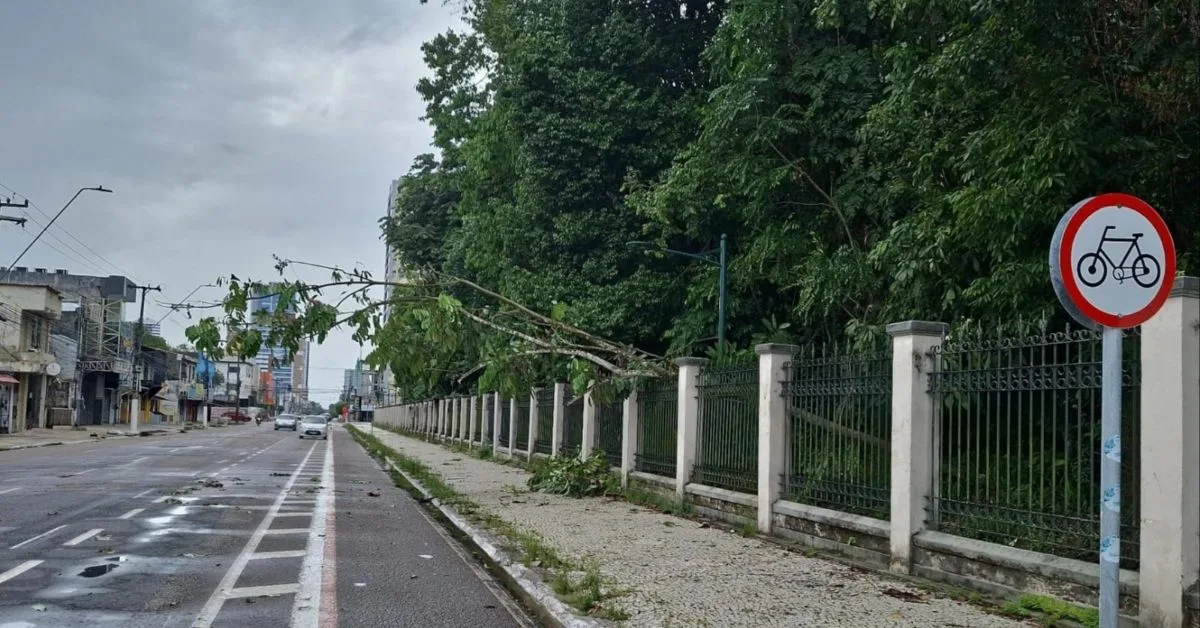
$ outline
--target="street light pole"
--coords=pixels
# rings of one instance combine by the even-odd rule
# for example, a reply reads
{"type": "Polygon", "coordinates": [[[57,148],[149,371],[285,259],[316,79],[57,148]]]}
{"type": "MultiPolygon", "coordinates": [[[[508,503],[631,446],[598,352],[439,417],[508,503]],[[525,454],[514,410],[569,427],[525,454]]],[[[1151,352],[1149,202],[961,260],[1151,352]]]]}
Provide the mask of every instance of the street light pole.
{"type": "Polygon", "coordinates": [[[0,283],[6,281],[16,265],[30,249],[80,195],[83,191],[92,191],[108,193],[112,193],[112,189],[107,189],[102,186],[94,187],[81,187],[72,197],[55,215],[42,229],[17,257],[10,263],[3,278],[0,283]]]}
{"type": "Polygon", "coordinates": [[[721,234],[719,246],[717,252],[717,259],[713,259],[713,250],[697,253],[693,253],[662,247],[652,242],[642,241],[631,241],[626,243],[627,247],[650,251],[658,251],[690,258],[717,266],[719,270],[717,336],[718,347],[723,346],[725,341],[728,263],[727,234],[721,234]]]}

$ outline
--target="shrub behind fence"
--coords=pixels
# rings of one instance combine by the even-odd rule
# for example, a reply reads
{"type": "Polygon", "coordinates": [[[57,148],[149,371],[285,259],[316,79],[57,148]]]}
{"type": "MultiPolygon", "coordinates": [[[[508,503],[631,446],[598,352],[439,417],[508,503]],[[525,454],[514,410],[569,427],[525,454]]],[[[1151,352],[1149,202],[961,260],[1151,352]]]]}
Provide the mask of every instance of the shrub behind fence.
{"type": "Polygon", "coordinates": [[[530,401],[528,395],[521,395],[517,400],[516,408],[517,414],[512,420],[514,449],[523,452],[527,452],[529,443],[530,401]]]}
{"type": "Polygon", "coordinates": [[[724,366],[710,366],[702,369],[699,378],[699,413],[697,427],[697,455],[694,467],[694,482],[741,492],[755,493],[757,489],[758,425],[757,401],[758,393],[758,365],[754,361],[724,366]]]}
{"type": "Polygon", "coordinates": [[[538,418],[536,439],[534,445],[535,451],[549,455],[552,451],[554,405],[554,387],[538,389],[536,393],[538,404],[537,414],[538,418]]]}
{"type": "Polygon", "coordinates": [[[622,454],[623,406],[621,401],[609,402],[611,403],[598,404],[596,408],[596,423],[597,445],[611,465],[620,467],[622,454]]]}
{"type": "MultiPolygon", "coordinates": [[[[935,484],[929,517],[931,526],[949,533],[1091,562],[1096,559],[1099,540],[1099,496],[1101,372],[1101,340],[1098,331],[1069,331],[1019,339],[974,335],[950,339],[933,355],[936,367],[930,378],[930,392],[935,393],[935,484]]],[[[1139,337],[1131,333],[1126,338],[1123,365],[1121,539],[1122,566],[1136,569],[1138,560],[1139,489],[1140,361],[1139,337]]]]}
{"type": "Polygon", "coordinates": [[[856,353],[847,347],[812,347],[795,355],[788,366],[788,376],[783,393],[788,414],[787,431],[787,464],[784,479],[784,497],[793,501],[883,519],[889,519],[890,501],[890,454],[892,383],[892,356],[889,343],[856,353]]]}
{"type": "Polygon", "coordinates": [[[500,398],[499,408],[500,414],[500,424],[498,434],[498,443],[500,447],[508,448],[510,440],[511,413],[510,403],[502,398],[500,398]]]}
{"type": "Polygon", "coordinates": [[[676,473],[677,434],[678,420],[678,377],[670,377],[650,380],[639,391],[640,415],[638,423],[637,450],[635,460],[636,470],[674,478],[676,473]]]}

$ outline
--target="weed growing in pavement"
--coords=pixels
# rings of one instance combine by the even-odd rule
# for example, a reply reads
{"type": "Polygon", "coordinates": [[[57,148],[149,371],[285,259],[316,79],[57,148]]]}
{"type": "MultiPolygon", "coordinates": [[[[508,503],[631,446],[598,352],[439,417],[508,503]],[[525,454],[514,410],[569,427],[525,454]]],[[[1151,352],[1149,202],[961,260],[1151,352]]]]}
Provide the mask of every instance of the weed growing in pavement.
{"type": "Polygon", "coordinates": [[[631,503],[650,508],[663,513],[684,517],[689,517],[695,514],[694,508],[690,502],[673,499],[659,494],[631,487],[622,492],[622,497],[631,503]]]}
{"type": "MultiPolygon", "coordinates": [[[[444,482],[439,475],[420,462],[385,445],[374,437],[350,425],[349,434],[371,455],[391,463],[422,484],[433,498],[475,521],[505,541],[505,549],[513,553],[522,564],[542,571],[557,595],[565,602],[583,613],[609,620],[625,620],[629,614],[609,600],[626,593],[604,589],[598,565],[592,561],[582,567],[583,577],[573,583],[570,575],[581,570],[563,557],[538,534],[521,529],[496,515],[483,509],[479,505],[444,482]]],[[[387,471],[397,485],[404,487],[410,486],[402,474],[389,464],[387,471]]]]}
{"type": "Polygon", "coordinates": [[[1027,594],[1021,596],[1016,600],[1010,601],[1001,607],[1001,613],[1015,617],[1028,618],[1037,614],[1041,623],[1046,626],[1056,626],[1059,622],[1064,620],[1076,623],[1087,628],[1096,628],[1099,624],[1098,613],[1097,609],[1078,606],[1058,599],[1040,595],[1027,594]]]}
{"type": "Polygon", "coordinates": [[[738,533],[745,538],[752,538],[757,536],[758,532],[756,523],[752,522],[746,522],[741,525],[738,530],[738,533]]]}

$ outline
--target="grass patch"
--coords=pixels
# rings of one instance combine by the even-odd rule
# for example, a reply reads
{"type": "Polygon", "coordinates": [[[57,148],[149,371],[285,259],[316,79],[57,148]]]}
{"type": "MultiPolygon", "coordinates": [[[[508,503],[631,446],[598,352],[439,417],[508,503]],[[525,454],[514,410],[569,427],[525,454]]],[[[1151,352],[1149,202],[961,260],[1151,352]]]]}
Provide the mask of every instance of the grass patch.
{"type": "Polygon", "coordinates": [[[745,522],[738,529],[738,533],[745,538],[753,538],[758,535],[758,531],[756,523],[752,522],[745,522]]]}
{"type": "MultiPolygon", "coordinates": [[[[482,509],[479,505],[444,482],[438,474],[420,462],[385,445],[377,438],[353,426],[348,426],[351,435],[370,455],[392,463],[422,484],[431,496],[500,537],[506,550],[527,567],[540,570],[560,599],[582,613],[599,618],[618,621],[629,618],[628,614],[611,600],[626,593],[605,588],[597,563],[590,562],[580,567],[563,557],[538,534],[519,528],[495,514],[482,509]],[[572,577],[582,571],[583,577],[572,577]]],[[[397,486],[404,487],[410,485],[404,477],[388,464],[387,472],[397,486]]],[[[513,486],[514,493],[520,488],[513,486]]]]}
{"type": "Polygon", "coordinates": [[[630,487],[625,490],[621,495],[626,501],[664,513],[682,517],[691,517],[696,513],[692,504],[687,501],[680,501],[652,492],[630,487]]]}
{"type": "Polygon", "coordinates": [[[1090,628],[1097,628],[1099,624],[1098,613],[1097,609],[1078,606],[1058,599],[1040,595],[1026,594],[1001,606],[1001,613],[1015,617],[1024,618],[1036,617],[1043,626],[1057,626],[1064,621],[1069,621],[1090,628]]]}

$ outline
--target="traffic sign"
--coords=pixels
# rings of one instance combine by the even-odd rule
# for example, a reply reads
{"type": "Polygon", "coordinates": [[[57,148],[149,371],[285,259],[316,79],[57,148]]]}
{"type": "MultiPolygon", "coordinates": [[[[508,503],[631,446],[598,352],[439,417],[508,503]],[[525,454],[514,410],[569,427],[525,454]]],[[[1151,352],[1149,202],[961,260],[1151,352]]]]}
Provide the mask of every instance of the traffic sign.
{"type": "Polygon", "coordinates": [[[1099,621],[1101,628],[1117,628],[1119,607],[1121,422],[1122,368],[1122,330],[1142,324],[1161,308],[1173,287],[1176,262],[1174,244],[1164,221],[1149,204],[1128,194],[1111,193],[1085,199],[1071,208],[1059,222],[1051,243],[1050,264],[1052,285],[1061,303],[1076,320],[1091,328],[1102,330],[1101,354],[1100,533],[1098,556],[1100,570],[1099,621]]]}
{"type": "Polygon", "coordinates": [[[1050,263],[1052,284],[1060,301],[1072,316],[1088,327],[1130,328],[1142,324],[1161,308],[1172,288],[1176,266],[1174,243],[1165,222],[1149,204],[1129,194],[1108,193],[1086,199],[1072,207],[1060,220],[1051,244],[1050,263]]]}

